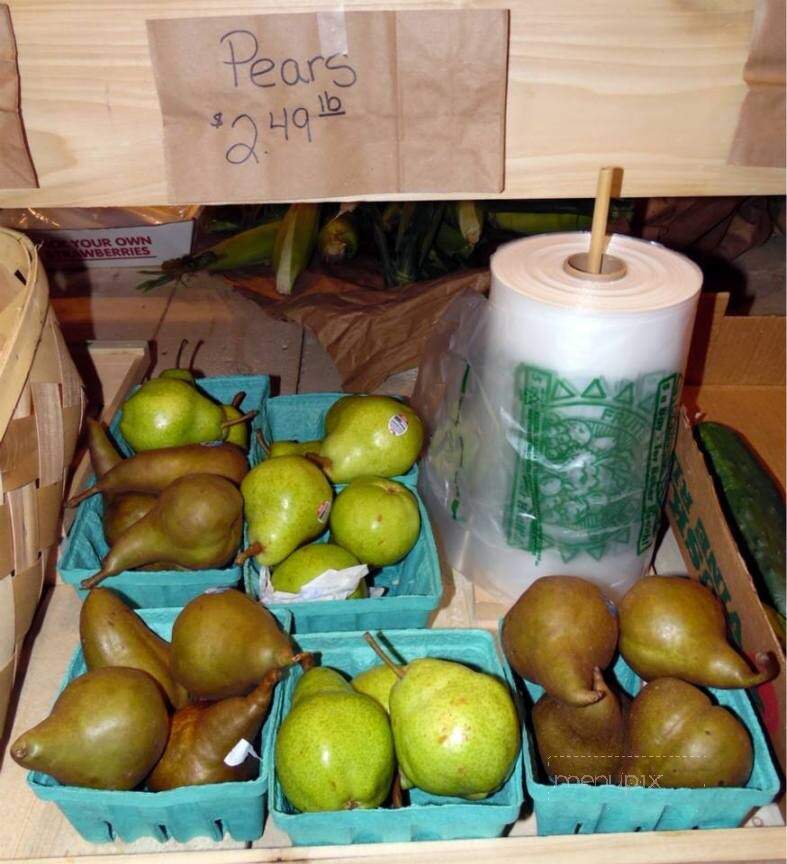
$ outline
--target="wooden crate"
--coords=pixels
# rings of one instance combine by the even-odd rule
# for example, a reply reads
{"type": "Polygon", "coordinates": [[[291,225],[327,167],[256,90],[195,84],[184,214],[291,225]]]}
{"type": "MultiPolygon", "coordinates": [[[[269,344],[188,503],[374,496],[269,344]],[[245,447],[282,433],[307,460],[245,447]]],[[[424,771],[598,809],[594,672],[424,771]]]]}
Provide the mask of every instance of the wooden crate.
{"type": "MultiPolygon", "coordinates": [[[[642,0],[624,5],[617,0],[512,0],[501,5],[511,8],[505,198],[593,196],[600,164],[625,165],[623,194],[628,196],[784,194],[784,170],[727,165],[727,158],[746,88],[742,73],[748,54],[756,0],[642,0]]],[[[9,0],[18,45],[23,117],[42,189],[0,192],[0,206],[141,205],[172,203],[166,189],[160,113],[147,46],[145,19],[255,13],[283,8],[274,0],[9,0]]],[[[346,0],[343,8],[408,8],[420,5],[410,0],[346,0]]],[[[429,8],[484,7],[487,0],[433,0],[429,8]]],[[[288,3],[288,12],[336,7],[335,0],[288,3]]]]}

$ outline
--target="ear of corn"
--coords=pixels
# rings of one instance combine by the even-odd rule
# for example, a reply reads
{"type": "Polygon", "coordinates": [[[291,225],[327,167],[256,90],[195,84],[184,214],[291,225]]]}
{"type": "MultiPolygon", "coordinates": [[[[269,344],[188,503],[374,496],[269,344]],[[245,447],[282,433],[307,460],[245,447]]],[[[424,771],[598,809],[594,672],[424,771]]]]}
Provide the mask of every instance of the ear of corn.
{"type": "Polygon", "coordinates": [[[489,220],[492,225],[499,229],[519,234],[535,234],[582,230],[589,229],[592,221],[590,216],[582,213],[556,212],[495,211],[489,214],[489,220]]]}
{"type": "Polygon", "coordinates": [[[312,203],[297,203],[291,205],[281,222],[275,240],[273,252],[273,264],[276,274],[276,289],[279,294],[290,295],[298,277],[307,266],[312,256],[317,239],[320,205],[312,203]]]}
{"type": "Polygon", "coordinates": [[[475,244],[468,241],[458,227],[443,221],[439,228],[435,242],[436,246],[440,252],[452,258],[457,258],[461,260],[466,260],[472,254],[475,244]]]}
{"type": "Polygon", "coordinates": [[[206,269],[212,272],[232,269],[259,264],[271,264],[275,239],[281,222],[275,221],[257,226],[220,242],[211,247],[208,251],[214,257],[207,264],[206,269]]]}
{"type": "Polygon", "coordinates": [[[274,242],[280,222],[271,222],[250,229],[218,242],[206,250],[164,262],[160,271],[147,271],[157,277],[147,280],[137,286],[140,290],[147,291],[181,278],[186,275],[202,271],[217,272],[262,264],[269,265],[272,261],[274,242]]]}
{"type": "Polygon", "coordinates": [[[320,254],[323,260],[329,263],[337,263],[353,258],[357,252],[359,241],[358,234],[354,221],[347,212],[336,216],[327,221],[320,230],[317,243],[320,254]]]}
{"type": "Polygon", "coordinates": [[[466,243],[473,247],[479,243],[484,225],[484,211],[482,205],[476,201],[462,201],[453,203],[454,220],[466,243]]]}

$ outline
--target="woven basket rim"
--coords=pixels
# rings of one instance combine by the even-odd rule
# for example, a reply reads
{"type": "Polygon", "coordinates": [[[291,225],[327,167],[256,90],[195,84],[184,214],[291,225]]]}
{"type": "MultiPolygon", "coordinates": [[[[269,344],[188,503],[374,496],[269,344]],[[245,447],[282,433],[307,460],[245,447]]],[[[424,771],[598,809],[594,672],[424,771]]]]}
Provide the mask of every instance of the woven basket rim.
{"type": "Polygon", "coordinates": [[[29,374],[49,308],[49,291],[46,273],[41,265],[37,250],[32,241],[22,233],[0,227],[0,286],[12,294],[18,294],[0,313],[0,440],[2,438],[18,402],[29,374]],[[15,246],[21,254],[22,261],[9,262],[7,256],[15,246]],[[15,275],[19,270],[27,281],[23,282],[15,275]]]}

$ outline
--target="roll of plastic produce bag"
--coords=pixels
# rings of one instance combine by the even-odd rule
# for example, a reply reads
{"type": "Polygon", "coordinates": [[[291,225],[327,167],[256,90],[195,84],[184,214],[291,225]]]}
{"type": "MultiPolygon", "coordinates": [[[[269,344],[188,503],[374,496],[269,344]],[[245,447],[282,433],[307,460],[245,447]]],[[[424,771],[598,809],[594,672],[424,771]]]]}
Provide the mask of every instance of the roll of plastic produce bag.
{"type": "Polygon", "coordinates": [[[660,523],[676,430],[677,409],[702,276],[699,268],[688,259],[657,244],[617,235],[609,240],[601,276],[591,279],[571,267],[568,259],[588,250],[587,232],[532,236],[501,247],[491,259],[491,292],[486,304],[472,303],[452,336],[447,356],[428,366],[446,392],[431,423],[432,438],[419,481],[451,564],[499,598],[514,600],[540,575],[573,574],[596,581],[613,600],[620,597],[647,570],[660,523]]]}

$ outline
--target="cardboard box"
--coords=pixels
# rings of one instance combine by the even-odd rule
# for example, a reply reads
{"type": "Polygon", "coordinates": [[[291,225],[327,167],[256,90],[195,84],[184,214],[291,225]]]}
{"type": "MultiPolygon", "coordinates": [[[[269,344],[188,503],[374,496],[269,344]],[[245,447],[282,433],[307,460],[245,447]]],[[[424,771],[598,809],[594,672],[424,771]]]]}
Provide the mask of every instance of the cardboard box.
{"type": "Polygon", "coordinates": [[[201,207],[112,208],[39,210],[9,210],[0,219],[6,226],[25,232],[39,246],[39,253],[48,270],[79,268],[112,267],[156,268],[167,260],[191,253],[197,219],[201,207]]]}
{"type": "MultiPolygon", "coordinates": [[[[772,651],[780,661],[781,671],[777,678],[750,692],[768,734],[783,775],[787,774],[785,747],[785,713],[787,704],[785,657],[756,592],[752,578],[727,523],[703,456],[695,441],[691,422],[699,418],[726,423],[744,435],[784,489],[785,485],[785,319],[781,317],[725,317],[727,295],[710,296],[699,312],[688,370],[666,511],[689,574],[714,590],[726,606],[731,636],[750,659],[759,651],[772,651]]],[[[784,812],[784,797],[779,805],[784,812]]]]}

